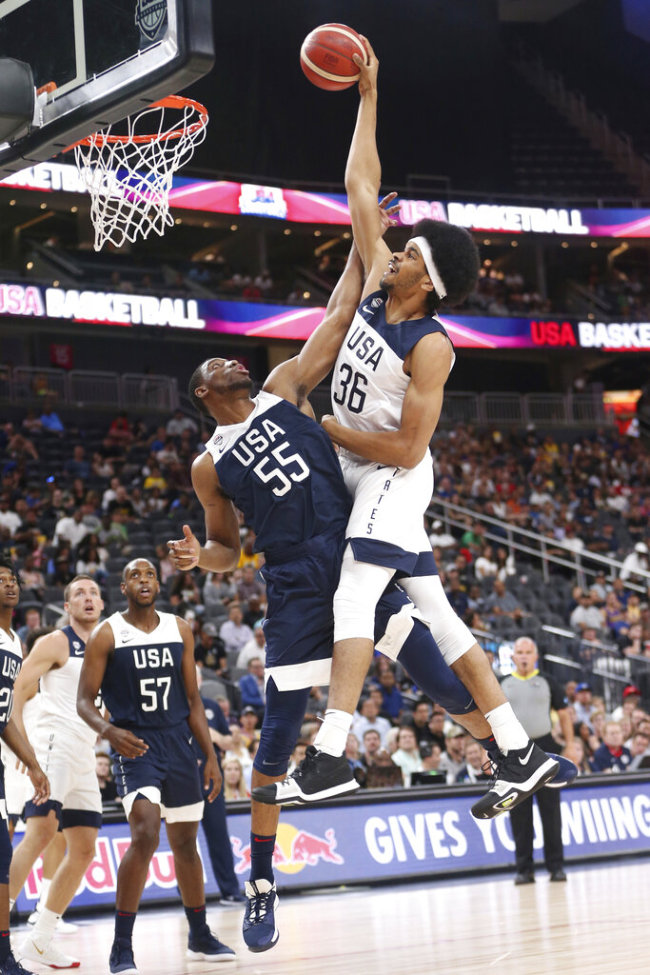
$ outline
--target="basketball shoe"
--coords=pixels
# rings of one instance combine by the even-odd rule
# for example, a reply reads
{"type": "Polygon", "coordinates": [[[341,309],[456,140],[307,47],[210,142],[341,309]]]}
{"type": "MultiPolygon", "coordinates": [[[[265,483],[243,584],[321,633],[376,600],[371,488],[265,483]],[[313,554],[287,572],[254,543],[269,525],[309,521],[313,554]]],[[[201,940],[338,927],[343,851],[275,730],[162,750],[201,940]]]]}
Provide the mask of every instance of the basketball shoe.
{"type": "Polygon", "coordinates": [[[21,943],[19,952],[21,957],[55,969],[72,969],[80,966],[80,960],[62,953],[52,942],[48,944],[39,944],[39,940],[31,934],[21,943]]]}
{"type": "Polygon", "coordinates": [[[350,765],[345,756],[332,756],[309,745],[305,757],[292,773],[282,781],[254,788],[252,795],[255,800],[266,804],[279,805],[306,804],[317,802],[354,791],[359,788],[358,782],[354,779],[350,765]]]}
{"type": "Polygon", "coordinates": [[[199,935],[194,936],[190,931],[188,939],[188,945],[186,955],[189,960],[202,961],[211,961],[216,963],[236,961],[235,951],[221,942],[207,928],[199,935]]]}
{"type": "Polygon", "coordinates": [[[25,969],[20,962],[16,960],[15,956],[10,952],[4,961],[0,963],[0,975],[34,975],[25,969]]]}
{"type": "Polygon", "coordinates": [[[258,879],[257,881],[245,883],[247,903],[243,925],[243,939],[250,951],[261,952],[271,948],[278,942],[279,934],[275,919],[275,911],[279,902],[275,884],[265,879],[258,879]]]}
{"type": "Polygon", "coordinates": [[[546,788],[562,788],[574,781],[578,774],[578,768],[575,763],[563,756],[552,753],[547,753],[549,758],[556,760],[559,764],[559,768],[555,776],[546,782],[546,788]]]}
{"type": "Polygon", "coordinates": [[[496,761],[492,760],[493,770],[493,777],[489,791],[474,804],[471,809],[472,815],[478,819],[490,819],[512,809],[556,776],[561,764],[555,758],[548,755],[533,742],[529,742],[523,749],[511,749],[507,755],[500,754],[496,761]]]}
{"type": "Polygon", "coordinates": [[[135,964],[133,950],[131,942],[117,939],[113,942],[109,960],[109,968],[111,975],[138,975],[138,971],[135,964]]]}

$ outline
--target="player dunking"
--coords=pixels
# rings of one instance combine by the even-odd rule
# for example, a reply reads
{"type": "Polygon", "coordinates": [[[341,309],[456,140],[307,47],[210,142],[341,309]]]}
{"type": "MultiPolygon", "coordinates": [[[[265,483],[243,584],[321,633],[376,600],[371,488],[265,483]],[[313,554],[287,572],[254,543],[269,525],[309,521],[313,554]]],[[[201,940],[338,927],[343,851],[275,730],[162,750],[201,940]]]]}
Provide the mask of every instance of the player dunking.
{"type": "MultiPolygon", "coordinates": [[[[22,663],[22,647],[17,634],[11,627],[13,613],[19,601],[20,587],[14,568],[5,561],[0,561],[0,735],[3,740],[26,767],[35,790],[32,802],[39,804],[45,802],[49,795],[49,783],[39,765],[33,749],[24,738],[11,717],[14,683],[22,663]]],[[[11,949],[9,931],[9,874],[12,852],[7,823],[2,767],[0,765],[0,975],[29,975],[20,963],[16,961],[11,949]]]]}
{"type": "Polygon", "coordinates": [[[213,935],[207,926],[202,864],[195,844],[203,809],[203,793],[190,737],[194,736],[206,757],[204,780],[210,802],[219,793],[221,778],[196,680],[193,639],[189,624],[173,615],[156,611],[155,604],[160,588],[155,567],[146,559],[133,559],[123,570],[121,589],[127,600],[127,612],[116,612],[96,629],[87,644],[79,684],[77,711],[96,733],[109,741],[116,754],[115,777],[133,840],[120,865],[117,879],[115,933],[109,964],[111,975],[132,975],[137,972],[132,949],[132,933],[151,858],[158,845],[161,818],[165,817],[167,833],[175,864],[176,876],[189,925],[188,958],[216,962],[233,962],[236,954],[213,935]],[[105,721],[94,701],[100,689],[112,720],[105,721]]]}
{"type": "Polygon", "coordinates": [[[332,388],[335,416],[323,419],[324,428],[341,450],[341,467],[354,504],[347,530],[348,541],[335,600],[335,640],[328,711],[315,741],[317,751],[284,782],[253,791],[253,797],[265,802],[288,803],[317,801],[358,787],[342,752],[372,655],[375,606],[395,574],[431,629],[442,653],[487,718],[501,752],[491,790],[471,808],[477,818],[492,818],[524,799],[556,774],[559,764],[530,741],[501,690],[480,647],[446,600],[422,521],[434,490],[429,444],[440,417],[445,383],[454,361],[454,350],[441,322],[434,316],[444,299],[457,304],[474,288],[478,272],[478,255],[471,237],[461,228],[428,220],[418,223],[403,252],[391,254],[383,239],[376,206],[381,174],[376,144],[377,60],[369,44],[368,65],[355,55],[360,72],[360,105],[346,170],[346,186],[354,234],[367,274],[362,300],[342,345],[334,371],[332,388]]]}
{"type": "Polygon", "coordinates": [[[36,860],[56,835],[61,823],[68,853],[58,866],[50,884],[44,908],[40,911],[33,930],[21,945],[21,956],[58,969],[79,967],[80,961],[61,952],[52,940],[61,918],[76,892],[95,851],[95,842],[102,819],[102,805],[96,773],[94,747],[96,735],[77,714],[76,699],[86,642],[99,619],[104,605],[98,585],[89,575],[78,575],[67,585],[64,595],[64,609],[69,618],[69,624],[38,639],[26,660],[16,682],[14,700],[16,725],[23,731],[23,710],[40,685],[40,705],[33,733],[34,749],[49,778],[51,787],[50,799],[41,805],[26,802],[24,814],[26,825],[24,837],[14,852],[10,874],[10,897],[16,898],[36,860]]]}

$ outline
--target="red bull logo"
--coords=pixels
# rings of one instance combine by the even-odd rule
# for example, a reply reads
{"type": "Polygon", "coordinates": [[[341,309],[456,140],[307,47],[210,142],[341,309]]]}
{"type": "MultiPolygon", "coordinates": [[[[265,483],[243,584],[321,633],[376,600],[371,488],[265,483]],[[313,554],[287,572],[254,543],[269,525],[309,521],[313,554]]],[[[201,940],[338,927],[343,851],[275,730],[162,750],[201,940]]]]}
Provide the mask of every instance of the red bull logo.
{"type": "MultiPolygon", "coordinates": [[[[341,866],[345,859],[336,852],[337,843],[334,829],[328,828],[322,837],[286,823],[281,823],[278,828],[273,858],[274,869],[284,873],[291,874],[300,872],[307,866],[314,866],[321,861],[341,866]]],[[[251,844],[244,845],[238,837],[232,837],[231,841],[235,860],[235,873],[240,874],[247,873],[250,868],[251,844]]]]}

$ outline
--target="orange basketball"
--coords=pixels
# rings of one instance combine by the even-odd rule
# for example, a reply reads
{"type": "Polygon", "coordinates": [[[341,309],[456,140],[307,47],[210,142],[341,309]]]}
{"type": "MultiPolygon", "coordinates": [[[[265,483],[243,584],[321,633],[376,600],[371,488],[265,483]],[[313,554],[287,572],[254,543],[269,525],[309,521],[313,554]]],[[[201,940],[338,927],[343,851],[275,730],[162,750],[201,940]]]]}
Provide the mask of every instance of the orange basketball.
{"type": "Polygon", "coordinates": [[[305,76],[316,86],[327,91],[339,91],[351,87],[359,79],[359,70],[352,58],[355,53],[367,60],[367,51],[359,35],[351,27],[334,23],[320,26],[309,33],[303,42],[300,53],[300,63],[305,76]]]}

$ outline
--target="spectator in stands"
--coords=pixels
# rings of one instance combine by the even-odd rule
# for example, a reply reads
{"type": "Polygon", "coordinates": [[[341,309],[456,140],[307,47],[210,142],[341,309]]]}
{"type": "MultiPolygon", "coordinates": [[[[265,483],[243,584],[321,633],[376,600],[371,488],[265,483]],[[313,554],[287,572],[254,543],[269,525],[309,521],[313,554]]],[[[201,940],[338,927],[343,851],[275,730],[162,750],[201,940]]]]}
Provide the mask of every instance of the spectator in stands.
{"type": "Polygon", "coordinates": [[[474,572],[476,579],[480,582],[492,578],[496,578],[499,567],[494,559],[492,544],[487,543],[483,545],[480,554],[474,564],[474,572]]]}
{"type": "Polygon", "coordinates": [[[603,611],[605,627],[609,638],[616,639],[626,634],[629,629],[629,625],[627,615],[627,610],[619,602],[614,591],[607,594],[603,611]]]}
{"type": "Polygon", "coordinates": [[[508,617],[517,622],[521,622],[526,614],[514,594],[507,590],[505,583],[502,579],[495,578],[493,585],[493,593],[488,598],[486,602],[486,615],[490,618],[495,619],[504,617],[508,617]]]}
{"type": "Polygon", "coordinates": [[[624,714],[631,715],[638,707],[641,700],[641,691],[636,685],[630,684],[624,688],[622,695],[622,703],[615,709],[611,712],[611,719],[614,721],[620,721],[624,714]]]}
{"type": "MultiPolygon", "coordinates": [[[[237,759],[244,767],[251,766],[253,761],[248,750],[248,745],[252,739],[251,737],[245,737],[239,723],[232,721],[229,725],[231,743],[225,755],[225,759],[233,757],[237,759]]],[[[254,709],[250,709],[254,714],[254,709]]]]}
{"type": "Polygon", "coordinates": [[[374,764],[378,753],[381,749],[381,738],[379,732],[373,728],[367,728],[363,736],[360,754],[360,760],[364,769],[364,785],[367,781],[367,772],[374,764]]]}
{"type": "Polygon", "coordinates": [[[113,802],[117,800],[117,787],[113,779],[111,771],[111,760],[108,754],[104,752],[98,752],[95,757],[96,759],[96,773],[100,789],[102,803],[113,802]]]}
{"type": "Polygon", "coordinates": [[[64,462],[64,470],[67,475],[72,478],[81,478],[86,481],[89,478],[91,470],[91,465],[85,457],[84,447],[81,445],[75,445],[73,449],[73,456],[64,462]]]}
{"type": "Polygon", "coordinates": [[[397,748],[391,755],[393,762],[401,768],[403,777],[404,785],[408,787],[411,783],[411,776],[413,772],[421,771],[423,767],[422,760],[414,731],[411,726],[404,725],[398,729],[397,748]]]}
{"type": "Polygon", "coordinates": [[[358,711],[354,716],[352,724],[352,730],[360,740],[364,740],[365,731],[371,728],[377,731],[381,739],[382,747],[385,747],[386,741],[386,737],[391,727],[390,722],[385,718],[381,717],[379,713],[380,709],[378,703],[369,695],[361,698],[358,711]]]}
{"type": "Polygon", "coordinates": [[[575,716],[575,720],[580,723],[585,723],[588,727],[592,728],[592,716],[596,709],[592,700],[592,688],[587,682],[581,682],[576,685],[575,692],[575,701],[573,705],[573,709],[575,716]]]}
{"type": "Polygon", "coordinates": [[[647,769],[650,765],[650,736],[640,731],[634,733],[628,747],[631,755],[631,759],[627,771],[635,771],[639,769],[647,769]]]}
{"type": "Polygon", "coordinates": [[[228,605],[236,596],[236,588],[228,576],[222,573],[208,573],[203,588],[202,597],[205,608],[206,615],[214,619],[228,616],[228,605]]]}
{"type": "Polygon", "coordinates": [[[489,781],[492,777],[491,767],[488,760],[487,754],[479,743],[474,740],[468,740],[465,747],[465,763],[456,776],[456,783],[462,784],[467,783],[474,784],[477,782],[489,781]]]}
{"type": "Polygon", "coordinates": [[[604,730],[603,743],[595,752],[591,761],[591,767],[594,772],[617,772],[626,771],[632,760],[631,752],[624,744],[624,734],[619,722],[607,721],[604,730]]]}
{"type": "Polygon", "coordinates": [[[53,435],[61,437],[65,431],[64,425],[58,414],[54,411],[52,401],[46,400],[43,406],[43,411],[40,417],[40,421],[42,430],[45,434],[53,435]]]}
{"type": "Polygon", "coordinates": [[[180,437],[186,431],[196,434],[198,433],[198,427],[194,420],[190,417],[185,415],[181,409],[176,409],[172,417],[166,425],[165,430],[168,437],[180,437]]]}
{"type": "Polygon", "coordinates": [[[239,686],[243,708],[249,707],[259,714],[263,713],[265,705],[264,668],[264,663],[258,656],[250,660],[247,669],[247,673],[239,679],[239,686]]]}
{"type": "Polygon", "coordinates": [[[446,573],[446,579],[445,592],[449,602],[458,616],[464,618],[467,613],[469,605],[469,601],[467,593],[463,587],[457,569],[455,567],[446,573]]]}
{"type": "Polygon", "coordinates": [[[456,547],[457,542],[453,535],[445,529],[443,522],[437,519],[431,524],[431,532],[429,539],[432,549],[437,547],[444,550],[456,547]]]}
{"type": "Polygon", "coordinates": [[[236,757],[225,757],[223,764],[223,787],[224,797],[226,801],[244,800],[250,797],[246,786],[243,767],[240,761],[236,757]]]}
{"type": "Polygon", "coordinates": [[[251,597],[258,597],[259,600],[265,596],[265,587],[256,574],[256,570],[254,566],[249,564],[243,567],[241,571],[241,578],[237,584],[237,597],[242,602],[248,602],[251,597]]]}
{"type": "Polygon", "coordinates": [[[22,524],[22,518],[11,508],[11,496],[5,492],[0,495],[0,528],[6,528],[10,536],[13,536],[22,524]]]}
{"type": "Polygon", "coordinates": [[[266,656],[266,641],[261,619],[253,626],[253,636],[242,648],[239,652],[235,665],[238,670],[242,670],[247,668],[249,663],[252,659],[259,658],[265,664],[266,656]]]}
{"type": "Polygon", "coordinates": [[[445,735],[445,750],[441,757],[439,768],[446,773],[447,779],[447,784],[451,785],[455,782],[458,774],[465,763],[465,755],[466,733],[464,729],[457,725],[452,725],[445,735]]]}
{"type": "Polygon", "coordinates": [[[106,555],[103,556],[99,553],[105,552],[96,542],[86,547],[81,554],[80,552],[81,557],[77,559],[75,567],[75,573],[80,574],[87,575],[96,580],[100,587],[106,582],[108,574],[106,568],[106,555]]]}
{"type": "Polygon", "coordinates": [[[446,712],[442,709],[434,704],[428,726],[430,734],[430,741],[438,744],[443,753],[446,749],[446,736],[445,732],[446,712]]]}
{"type": "Polygon", "coordinates": [[[632,552],[625,557],[618,577],[624,582],[629,581],[639,582],[646,584],[648,580],[638,574],[641,572],[649,573],[648,547],[645,542],[641,541],[635,544],[632,552]]]}
{"type": "Polygon", "coordinates": [[[506,548],[501,546],[497,548],[495,559],[497,567],[497,578],[504,582],[511,576],[516,575],[516,568],[514,554],[509,554],[506,548]]]}
{"type": "Polygon", "coordinates": [[[359,740],[355,734],[351,732],[347,735],[345,751],[344,753],[355,779],[361,783],[365,778],[365,769],[360,758],[360,745],[359,740]]]}
{"type": "Polygon", "coordinates": [[[257,712],[254,707],[248,705],[241,710],[240,721],[242,739],[248,748],[252,742],[260,739],[260,726],[261,720],[257,712]]]}
{"type": "Polygon", "coordinates": [[[593,598],[590,592],[583,590],[580,595],[578,605],[571,614],[569,621],[570,628],[576,632],[581,633],[587,629],[602,630],[604,621],[602,612],[594,603],[593,598]]]}
{"type": "Polygon", "coordinates": [[[76,508],[71,515],[66,515],[57,522],[54,533],[54,544],[59,547],[62,543],[66,543],[75,551],[82,540],[89,534],[89,530],[83,522],[83,513],[81,508],[76,508]]]}
{"type": "Polygon", "coordinates": [[[111,423],[107,432],[104,443],[108,448],[123,448],[131,444],[134,438],[133,428],[126,411],[120,411],[111,423]]]}
{"type": "Polygon", "coordinates": [[[36,567],[36,558],[33,552],[31,552],[25,556],[22,569],[20,570],[21,590],[21,599],[29,598],[30,594],[36,598],[41,599],[46,584],[44,575],[40,569],[36,567]]]}
{"type": "Polygon", "coordinates": [[[378,676],[377,681],[382,696],[381,713],[387,715],[391,720],[396,721],[399,719],[404,707],[404,700],[401,692],[396,680],[395,667],[390,665],[385,667],[378,676]]]}
{"type": "Polygon", "coordinates": [[[230,607],[228,613],[228,619],[221,625],[219,634],[225,645],[228,654],[230,658],[236,656],[246,643],[253,637],[253,633],[250,627],[243,622],[243,615],[241,607],[239,603],[233,603],[230,607]]]}
{"type": "Polygon", "coordinates": [[[227,656],[224,644],[219,636],[215,624],[210,622],[206,622],[201,625],[194,649],[195,661],[212,670],[221,670],[227,663],[227,656]]]}
{"type": "Polygon", "coordinates": [[[107,508],[109,514],[114,517],[117,512],[123,515],[124,519],[129,522],[133,522],[138,520],[137,514],[132,501],[128,494],[126,487],[119,483],[115,489],[115,495],[113,499],[109,501],[107,508]]]}
{"type": "Polygon", "coordinates": [[[41,612],[38,608],[30,607],[25,610],[24,621],[23,625],[17,629],[17,635],[25,648],[29,636],[41,628],[41,612]]]}

